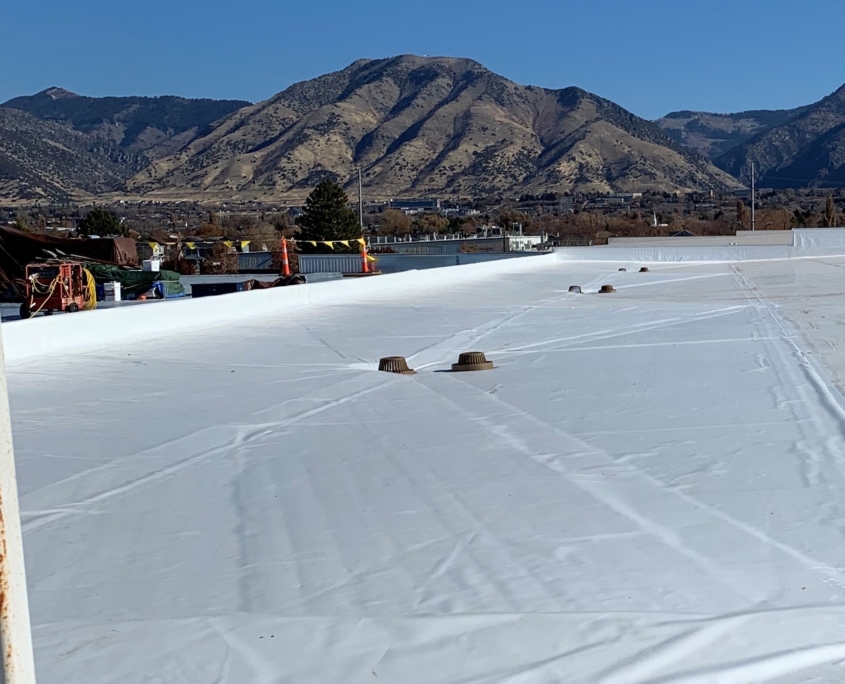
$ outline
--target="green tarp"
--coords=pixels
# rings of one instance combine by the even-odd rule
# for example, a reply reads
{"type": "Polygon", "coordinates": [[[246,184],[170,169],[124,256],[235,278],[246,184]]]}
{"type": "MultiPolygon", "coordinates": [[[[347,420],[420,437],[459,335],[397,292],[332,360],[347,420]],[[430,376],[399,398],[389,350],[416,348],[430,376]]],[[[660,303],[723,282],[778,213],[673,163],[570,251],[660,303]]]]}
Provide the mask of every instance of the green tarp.
{"type": "Polygon", "coordinates": [[[176,297],[184,294],[184,289],[180,281],[180,274],[173,271],[162,270],[157,272],[136,270],[130,270],[116,266],[92,263],[85,263],[84,267],[90,271],[98,284],[109,282],[117,282],[121,284],[122,295],[124,299],[132,299],[144,294],[155,287],[163,297],[176,297]]]}

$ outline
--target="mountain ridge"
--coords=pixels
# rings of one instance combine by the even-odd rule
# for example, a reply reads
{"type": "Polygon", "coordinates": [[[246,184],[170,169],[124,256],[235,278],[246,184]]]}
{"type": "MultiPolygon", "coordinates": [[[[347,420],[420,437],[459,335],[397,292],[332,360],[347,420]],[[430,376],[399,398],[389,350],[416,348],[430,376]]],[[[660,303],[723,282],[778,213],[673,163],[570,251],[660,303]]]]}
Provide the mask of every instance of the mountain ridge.
{"type": "Polygon", "coordinates": [[[280,198],[300,192],[326,177],[346,184],[355,165],[363,166],[367,191],[385,196],[432,193],[469,196],[537,190],[705,189],[736,186],[736,181],[712,166],[705,158],[675,142],[657,126],[598,96],[576,87],[555,90],[515,84],[467,58],[401,56],[377,60],[358,60],[342,70],[295,84],[268,99],[227,116],[209,135],[198,138],[173,155],[153,163],[127,182],[130,193],[170,196],[190,191],[220,196],[280,198]]]}
{"type": "Polygon", "coordinates": [[[749,182],[751,162],[755,163],[759,184],[771,187],[800,187],[829,184],[839,185],[845,183],[845,134],[842,127],[845,123],[845,84],[835,91],[813,104],[806,107],[800,114],[781,124],[758,133],[742,144],[716,158],[715,163],[721,168],[744,182],[749,182]]]}
{"type": "Polygon", "coordinates": [[[87,199],[111,191],[122,180],[119,172],[107,157],[98,157],[90,152],[87,139],[83,134],[56,123],[41,120],[23,111],[0,108],[0,196],[25,201],[34,201],[42,199],[67,200],[87,199]]]}
{"type": "Polygon", "coordinates": [[[781,110],[750,110],[733,113],[718,113],[701,111],[683,110],[669,113],[655,121],[667,135],[678,143],[686,146],[713,160],[745,142],[757,134],[791,120],[808,109],[808,105],[796,108],[781,110]]]}
{"type": "Polygon", "coordinates": [[[614,102],[575,86],[557,89],[513,83],[470,58],[403,56],[358,60],[339,70],[294,84],[261,102],[182,98],[177,96],[93,98],[54,85],[33,95],[13,98],[0,106],[0,199],[57,198],[263,199],[268,201],[298,199],[324,177],[353,189],[354,167],[362,166],[366,193],[381,198],[428,195],[472,197],[575,191],[679,191],[733,188],[750,183],[750,163],[757,165],[759,185],[770,187],[845,186],[845,85],[813,104],[784,110],[751,110],[729,114],[680,110],[647,122],[614,102]]]}
{"type": "MultiPolygon", "coordinates": [[[[74,138],[74,153],[83,155],[87,149],[90,164],[101,164],[115,180],[105,192],[117,189],[129,178],[156,159],[172,154],[197,136],[207,133],[213,122],[250,103],[234,100],[189,99],[175,96],[145,97],[137,96],[96,98],[85,96],[54,86],[33,95],[17,97],[0,104],[0,112],[20,111],[40,121],[56,125],[83,136],[74,138]]],[[[76,183],[76,192],[88,192],[92,186],[88,173],[76,183]]],[[[53,184],[42,172],[32,168],[31,178],[43,177],[47,187],[53,184]]],[[[50,156],[45,149],[27,156],[33,160],[50,156]]],[[[45,142],[62,135],[54,128],[50,128],[45,142]]],[[[59,181],[60,186],[66,188],[73,178],[66,176],[59,181]]],[[[15,119],[20,143],[20,127],[26,120],[19,117],[15,119]]],[[[0,128],[0,133],[11,134],[0,128]]],[[[33,131],[39,127],[33,124],[33,131]]]]}

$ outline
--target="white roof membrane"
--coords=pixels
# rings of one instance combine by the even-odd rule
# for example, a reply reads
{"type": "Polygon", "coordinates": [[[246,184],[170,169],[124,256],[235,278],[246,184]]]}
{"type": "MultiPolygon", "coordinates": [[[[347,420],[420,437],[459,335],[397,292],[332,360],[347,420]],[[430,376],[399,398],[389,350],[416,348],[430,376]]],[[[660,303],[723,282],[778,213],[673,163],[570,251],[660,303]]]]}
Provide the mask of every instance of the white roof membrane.
{"type": "Polygon", "coordinates": [[[746,263],[649,264],[650,273],[635,272],[639,265],[539,260],[529,269],[485,272],[447,285],[257,315],[221,327],[37,359],[11,366],[9,378],[39,682],[338,682],[600,682],[605,684],[841,681],[845,616],[845,450],[840,347],[844,257],[746,263]],[[497,368],[479,373],[445,373],[460,351],[484,350],[497,368]],[[416,376],[377,373],[378,358],[405,355],[416,376]],[[593,294],[610,282],[616,294],[593,294]],[[588,294],[566,292],[575,283],[588,294]]]}

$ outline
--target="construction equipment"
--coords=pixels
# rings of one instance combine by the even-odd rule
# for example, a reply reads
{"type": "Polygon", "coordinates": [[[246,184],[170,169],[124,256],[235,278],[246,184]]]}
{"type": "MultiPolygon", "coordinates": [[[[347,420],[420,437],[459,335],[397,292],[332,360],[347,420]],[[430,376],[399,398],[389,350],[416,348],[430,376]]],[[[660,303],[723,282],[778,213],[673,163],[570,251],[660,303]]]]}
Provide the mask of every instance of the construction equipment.
{"type": "Polygon", "coordinates": [[[96,292],[94,278],[79,262],[64,262],[27,264],[25,271],[25,296],[20,308],[20,318],[27,319],[42,311],[48,316],[56,311],[72,313],[84,309],[92,309],[96,307],[96,292]]]}

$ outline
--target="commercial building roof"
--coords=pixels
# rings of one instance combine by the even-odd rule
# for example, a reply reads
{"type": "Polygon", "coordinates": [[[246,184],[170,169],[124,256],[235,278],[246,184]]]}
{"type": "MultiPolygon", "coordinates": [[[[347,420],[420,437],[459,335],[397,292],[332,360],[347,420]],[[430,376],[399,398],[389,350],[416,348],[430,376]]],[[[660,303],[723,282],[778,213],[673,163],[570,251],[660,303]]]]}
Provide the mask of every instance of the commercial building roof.
{"type": "MultiPolygon", "coordinates": [[[[554,256],[428,271],[410,288],[408,274],[380,277],[307,307],[254,309],[211,329],[167,328],[177,336],[109,337],[107,347],[77,352],[56,336],[51,359],[22,355],[27,322],[3,325],[11,349],[10,388],[39,682],[420,682],[766,682],[840,681],[845,613],[845,487],[842,318],[844,257],[829,254],[811,258],[709,263],[643,263],[565,260],[554,256]],[[461,351],[484,350],[497,368],[479,373],[445,373],[461,351]],[[375,371],[379,357],[403,354],[418,374],[404,377],[375,371]],[[615,285],[615,294],[595,294],[603,283],[615,285]]],[[[135,308],[149,316],[192,311],[199,301],[135,308]]],[[[228,303],[294,296],[277,291],[215,297],[228,303]]],[[[106,326],[111,312],[94,313],[84,315],[106,326]]]]}

